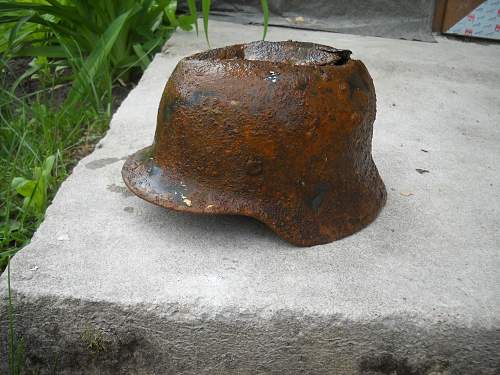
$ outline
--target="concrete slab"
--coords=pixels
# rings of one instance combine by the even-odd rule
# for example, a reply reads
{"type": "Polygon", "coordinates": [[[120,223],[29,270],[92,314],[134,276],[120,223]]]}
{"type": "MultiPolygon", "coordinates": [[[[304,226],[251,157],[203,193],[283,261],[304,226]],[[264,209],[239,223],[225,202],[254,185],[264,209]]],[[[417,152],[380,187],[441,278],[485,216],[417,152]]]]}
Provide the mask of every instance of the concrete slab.
{"type": "MultiPolygon", "coordinates": [[[[27,355],[33,367],[39,366],[44,374],[54,363],[59,373],[201,374],[205,373],[424,374],[496,374],[500,369],[500,101],[500,45],[478,45],[439,38],[435,44],[276,28],[269,29],[270,40],[296,39],[352,49],[354,58],[362,59],[372,74],[378,94],[378,110],[374,138],[374,157],[388,189],[388,203],[377,220],[363,231],[338,242],[310,248],[296,248],[284,242],[257,221],[239,217],[205,217],[167,211],[140,200],[126,191],[120,173],[124,157],[152,142],[159,97],[169,74],[182,56],[206,48],[203,38],[180,32],[169,42],[165,53],[157,56],[136,89],[128,96],[112,120],[111,128],[94,153],[81,161],[59,191],[33,241],[11,263],[17,331],[25,338],[27,355]],[[429,173],[419,174],[415,169],[427,169],[429,173]]],[[[213,46],[260,39],[262,29],[213,21],[209,27],[213,46]]],[[[0,282],[5,297],[5,274],[0,282]]]]}

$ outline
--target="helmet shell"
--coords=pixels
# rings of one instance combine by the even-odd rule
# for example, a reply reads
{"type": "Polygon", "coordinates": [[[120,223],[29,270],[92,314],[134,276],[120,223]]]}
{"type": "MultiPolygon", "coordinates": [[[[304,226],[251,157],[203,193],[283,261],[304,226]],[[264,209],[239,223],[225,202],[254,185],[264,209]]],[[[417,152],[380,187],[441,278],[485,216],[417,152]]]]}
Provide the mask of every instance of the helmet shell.
{"type": "Polygon", "coordinates": [[[211,50],[186,57],[180,61],[166,84],[159,107],[156,131],[153,145],[129,157],[122,172],[125,183],[138,196],[157,205],[181,211],[212,214],[235,214],[253,217],[265,223],[285,240],[300,246],[309,246],[331,242],[356,232],[374,220],[386,201],[386,190],[371,156],[372,128],[376,111],[376,98],[372,80],[362,61],[350,59],[350,51],[310,43],[294,42],[264,42],[260,41],[211,50]]]}

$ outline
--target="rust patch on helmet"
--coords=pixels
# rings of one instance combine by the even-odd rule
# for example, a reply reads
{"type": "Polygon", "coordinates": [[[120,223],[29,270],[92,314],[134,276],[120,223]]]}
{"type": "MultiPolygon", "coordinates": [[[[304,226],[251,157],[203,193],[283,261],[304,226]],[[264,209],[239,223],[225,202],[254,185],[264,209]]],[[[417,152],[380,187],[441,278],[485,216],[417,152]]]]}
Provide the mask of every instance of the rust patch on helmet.
{"type": "Polygon", "coordinates": [[[358,231],[375,219],[386,200],[386,190],[371,156],[372,127],[375,118],[376,100],[372,79],[362,62],[350,58],[351,51],[309,43],[293,42],[264,42],[260,41],[206,51],[181,59],[167,83],[160,103],[156,133],[153,146],[130,156],[123,168],[122,175],[127,186],[140,197],[155,204],[175,210],[209,214],[239,214],[253,217],[265,223],[285,240],[300,246],[309,246],[331,242],[358,231]]]}

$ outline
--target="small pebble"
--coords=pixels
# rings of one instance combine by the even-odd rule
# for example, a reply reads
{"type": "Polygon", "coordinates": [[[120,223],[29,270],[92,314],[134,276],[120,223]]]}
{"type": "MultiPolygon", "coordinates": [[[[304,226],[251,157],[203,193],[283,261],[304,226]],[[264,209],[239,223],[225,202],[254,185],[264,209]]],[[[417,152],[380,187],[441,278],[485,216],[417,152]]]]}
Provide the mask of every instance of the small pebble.
{"type": "Polygon", "coordinates": [[[66,234],[62,234],[64,235],[61,235],[58,237],[57,238],[58,241],[67,241],[69,240],[69,236],[66,234]]]}

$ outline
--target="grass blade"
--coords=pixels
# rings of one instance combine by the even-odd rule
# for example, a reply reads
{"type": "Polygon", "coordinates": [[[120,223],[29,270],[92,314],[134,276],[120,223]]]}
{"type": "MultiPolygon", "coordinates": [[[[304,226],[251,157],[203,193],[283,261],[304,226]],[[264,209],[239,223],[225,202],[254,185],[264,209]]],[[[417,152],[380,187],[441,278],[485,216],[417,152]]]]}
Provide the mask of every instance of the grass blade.
{"type": "Polygon", "coordinates": [[[147,54],[144,50],[141,45],[137,43],[133,45],[133,49],[139,59],[139,62],[143,71],[145,71],[147,67],[151,62],[147,54]]]}
{"type": "Polygon", "coordinates": [[[17,78],[10,88],[10,92],[14,94],[16,89],[23,80],[31,76],[35,73],[40,69],[40,66],[35,64],[28,69],[22,74],[17,78]]]}
{"type": "Polygon", "coordinates": [[[269,10],[268,1],[266,0],[260,0],[261,6],[263,12],[264,20],[264,28],[262,40],[265,40],[267,33],[268,29],[269,17],[269,10]]]}
{"type": "Polygon", "coordinates": [[[187,0],[188,5],[190,13],[191,16],[193,17],[195,26],[196,33],[197,35],[199,34],[198,23],[198,18],[196,4],[196,0],[187,0]]]}
{"type": "Polygon", "coordinates": [[[202,0],[202,6],[203,20],[204,32],[208,46],[210,47],[210,44],[208,36],[208,25],[210,8],[211,4],[211,0],[202,0]]]}
{"type": "Polygon", "coordinates": [[[9,36],[8,42],[9,48],[10,46],[11,48],[14,43],[16,36],[21,28],[28,22],[32,15],[28,15],[21,18],[12,29],[9,36]]]}

